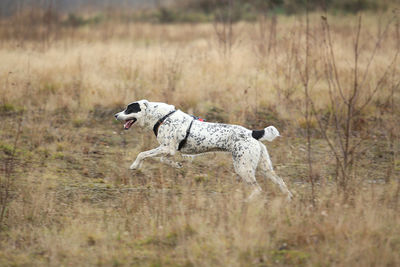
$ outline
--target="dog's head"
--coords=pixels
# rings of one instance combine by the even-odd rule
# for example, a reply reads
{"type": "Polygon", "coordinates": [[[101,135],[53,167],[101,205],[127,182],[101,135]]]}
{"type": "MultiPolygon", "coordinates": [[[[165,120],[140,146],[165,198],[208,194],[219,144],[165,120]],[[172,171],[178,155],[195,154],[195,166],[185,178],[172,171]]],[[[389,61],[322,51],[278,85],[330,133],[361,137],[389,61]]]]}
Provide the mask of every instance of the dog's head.
{"type": "Polygon", "coordinates": [[[143,126],[144,122],[144,117],[146,113],[146,109],[148,108],[149,104],[150,103],[146,100],[142,100],[128,104],[126,108],[122,111],[114,115],[117,120],[125,122],[124,125],[124,129],[127,130],[137,121],[138,121],[139,125],[143,126]]]}

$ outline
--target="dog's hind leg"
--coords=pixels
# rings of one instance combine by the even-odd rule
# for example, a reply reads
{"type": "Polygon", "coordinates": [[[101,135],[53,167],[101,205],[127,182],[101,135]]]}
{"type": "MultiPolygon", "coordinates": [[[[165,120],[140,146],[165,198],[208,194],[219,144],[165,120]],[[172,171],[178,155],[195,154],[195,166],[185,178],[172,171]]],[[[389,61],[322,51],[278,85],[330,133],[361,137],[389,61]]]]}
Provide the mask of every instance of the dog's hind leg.
{"type": "Polygon", "coordinates": [[[171,154],[171,150],[170,147],[166,146],[160,146],[156,148],[148,151],[146,151],[139,153],[136,159],[129,168],[133,170],[138,169],[139,169],[142,162],[145,158],[151,157],[164,156],[162,155],[175,154],[172,152],[171,154]]]}
{"type": "Polygon", "coordinates": [[[264,144],[260,143],[259,142],[261,150],[260,167],[261,170],[266,177],[270,178],[271,181],[278,185],[280,189],[283,193],[287,195],[287,199],[290,200],[294,197],[292,194],[288,189],[285,183],[282,178],[277,175],[274,171],[272,165],[268,152],[264,144]]]}
{"type": "Polygon", "coordinates": [[[232,153],[233,159],[233,163],[235,171],[247,184],[253,188],[253,189],[247,200],[248,201],[252,200],[254,197],[260,194],[262,190],[256,180],[255,174],[259,159],[260,155],[260,150],[257,146],[256,149],[247,143],[242,143],[244,144],[237,143],[233,152],[232,153]]]}

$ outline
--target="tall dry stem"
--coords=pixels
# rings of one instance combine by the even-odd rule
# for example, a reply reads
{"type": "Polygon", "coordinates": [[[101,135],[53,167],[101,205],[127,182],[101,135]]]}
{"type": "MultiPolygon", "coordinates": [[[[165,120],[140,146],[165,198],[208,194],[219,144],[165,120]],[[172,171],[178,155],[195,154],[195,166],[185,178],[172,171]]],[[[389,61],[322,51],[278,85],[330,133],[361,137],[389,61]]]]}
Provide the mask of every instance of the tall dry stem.
{"type": "Polygon", "coordinates": [[[308,6],[308,2],[306,2],[306,45],[305,64],[304,75],[305,73],[304,86],[305,108],[306,131],[307,139],[307,159],[309,171],[309,180],[311,184],[311,192],[312,202],[315,206],[315,192],[314,177],[312,165],[312,150],[311,137],[310,106],[309,83],[309,47],[310,49],[309,40],[309,21],[308,6]]]}
{"type": "Polygon", "coordinates": [[[268,20],[267,16],[263,15],[263,16],[258,17],[256,26],[258,34],[254,36],[256,41],[255,45],[255,49],[258,55],[262,58],[268,60],[271,53],[271,50],[275,47],[276,43],[276,34],[277,18],[275,14],[271,18],[269,25],[268,24],[268,20]]]}
{"type": "Polygon", "coordinates": [[[233,10],[233,6],[234,0],[228,0],[226,6],[226,15],[223,10],[217,10],[215,19],[213,25],[214,30],[219,44],[222,48],[223,54],[225,56],[229,56],[234,43],[233,22],[232,14],[233,10]]]}
{"type": "Polygon", "coordinates": [[[311,201],[314,207],[315,205],[315,182],[313,170],[312,157],[311,129],[311,120],[312,116],[310,108],[310,100],[311,102],[310,93],[310,72],[309,68],[310,52],[310,42],[309,37],[310,37],[308,3],[306,0],[306,14],[305,43],[304,66],[302,67],[297,57],[298,70],[301,78],[304,89],[304,100],[305,106],[304,115],[306,131],[307,149],[308,178],[311,185],[311,201]]]}

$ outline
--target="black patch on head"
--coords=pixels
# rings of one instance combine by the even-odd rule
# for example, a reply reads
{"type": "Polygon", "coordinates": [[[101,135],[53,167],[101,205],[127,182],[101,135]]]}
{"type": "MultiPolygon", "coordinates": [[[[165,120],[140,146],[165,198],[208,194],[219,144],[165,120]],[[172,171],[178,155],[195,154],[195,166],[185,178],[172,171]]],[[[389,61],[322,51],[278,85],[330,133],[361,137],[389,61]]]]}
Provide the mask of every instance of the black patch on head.
{"type": "Polygon", "coordinates": [[[260,138],[264,136],[265,132],[265,130],[253,130],[252,133],[252,137],[256,139],[257,140],[261,139],[260,138]]]}
{"type": "Polygon", "coordinates": [[[129,104],[124,112],[126,114],[136,113],[141,111],[141,109],[139,103],[136,102],[134,103],[129,104]]]}

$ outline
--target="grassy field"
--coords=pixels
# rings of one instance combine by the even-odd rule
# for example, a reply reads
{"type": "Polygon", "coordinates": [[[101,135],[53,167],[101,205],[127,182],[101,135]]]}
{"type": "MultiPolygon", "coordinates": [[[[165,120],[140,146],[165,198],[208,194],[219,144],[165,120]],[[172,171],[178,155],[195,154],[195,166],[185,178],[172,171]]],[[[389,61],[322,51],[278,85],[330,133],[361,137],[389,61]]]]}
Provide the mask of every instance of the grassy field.
{"type": "Polygon", "coordinates": [[[1,162],[0,199],[0,266],[350,266],[400,266],[399,145],[400,120],[399,99],[400,65],[397,57],[400,46],[399,20],[391,14],[364,14],[359,29],[357,16],[328,17],[328,22],[318,14],[310,15],[308,35],[306,18],[293,16],[261,19],[256,22],[228,25],[198,24],[180,24],[172,25],[106,22],[78,27],[28,23],[24,18],[10,18],[0,23],[0,158],[1,162]],[[158,145],[152,133],[133,127],[127,132],[112,116],[126,104],[139,99],[167,102],[185,111],[213,121],[239,124],[253,129],[275,124],[283,137],[267,144],[275,169],[296,196],[289,204],[276,185],[258,175],[258,180],[266,195],[249,203],[244,202],[250,190],[235,176],[229,154],[210,154],[197,158],[192,162],[178,156],[184,163],[183,169],[173,169],[154,159],[146,160],[141,171],[129,171],[129,167],[138,153],[158,145]],[[358,84],[354,107],[360,113],[351,118],[350,141],[357,149],[350,152],[351,165],[344,188],[338,169],[345,156],[334,154],[345,140],[346,99],[351,99],[354,84],[358,84]],[[305,83],[308,89],[312,110],[305,99],[305,83]],[[307,135],[311,142],[310,161],[308,155],[307,135]],[[357,62],[354,46],[358,42],[357,62]]]}

